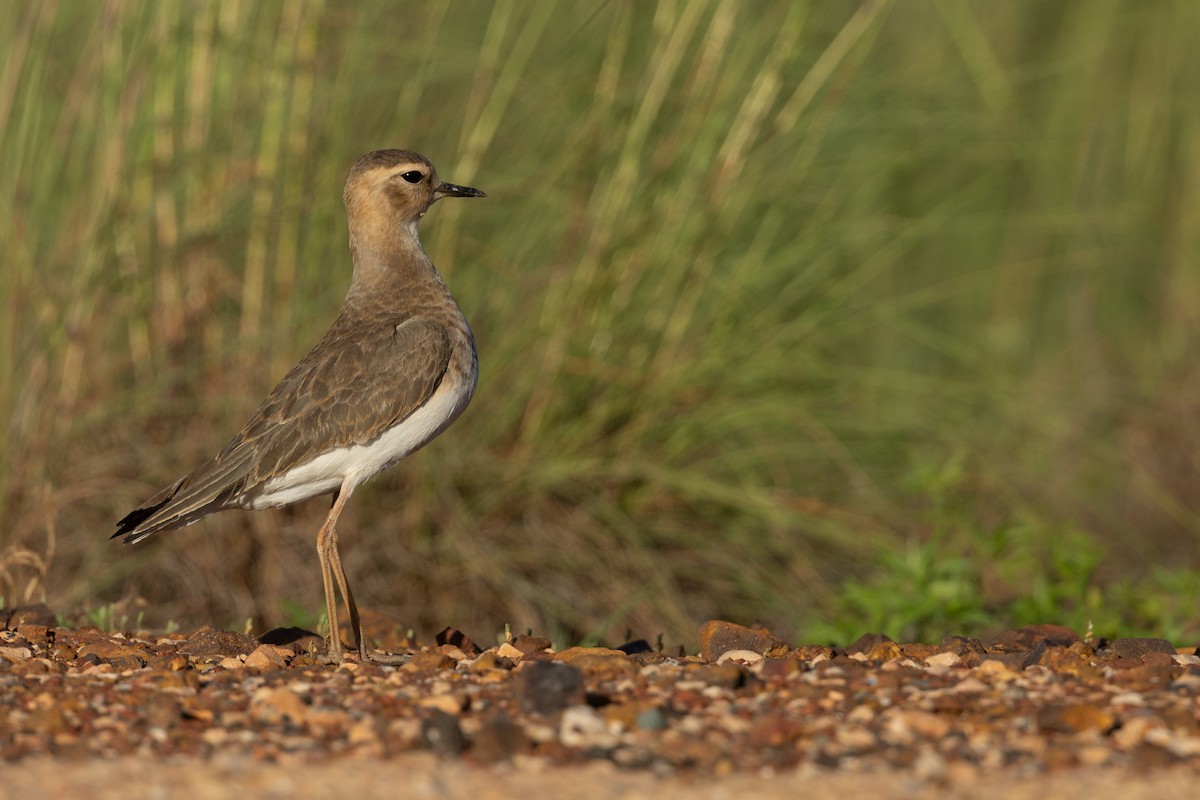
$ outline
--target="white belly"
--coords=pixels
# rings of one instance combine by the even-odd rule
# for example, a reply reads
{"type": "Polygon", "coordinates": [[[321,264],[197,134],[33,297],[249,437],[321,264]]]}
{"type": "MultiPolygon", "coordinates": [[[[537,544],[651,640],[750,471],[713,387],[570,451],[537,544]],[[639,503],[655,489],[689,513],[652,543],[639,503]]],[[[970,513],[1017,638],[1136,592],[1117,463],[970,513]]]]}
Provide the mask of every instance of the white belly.
{"type": "Polygon", "coordinates": [[[473,395],[474,381],[466,385],[447,386],[444,382],[426,404],[400,423],[366,444],[346,446],[325,452],[315,458],[265,482],[242,499],[242,506],[255,510],[286,505],[336,490],[349,478],[353,488],[427,443],[448,426],[463,411],[473,395]]]}

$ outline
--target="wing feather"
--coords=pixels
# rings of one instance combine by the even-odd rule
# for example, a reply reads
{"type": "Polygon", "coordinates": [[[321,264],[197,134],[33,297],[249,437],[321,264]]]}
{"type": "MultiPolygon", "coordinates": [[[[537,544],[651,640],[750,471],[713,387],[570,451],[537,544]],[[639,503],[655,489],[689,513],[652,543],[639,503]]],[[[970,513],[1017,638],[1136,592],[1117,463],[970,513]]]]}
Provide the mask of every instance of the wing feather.
{"type": "Polygon", "coordinates": [[[341,316],[316,346],[281,380],[239,432],[216,457],[146,501],[119,522],[114,537],[124,535],[126,542],[136,541],[155,532],[184,526],[225,508],[238,507],[241,495],[322,453],[353,444],[367,444],[429,401],[446,373],[453,347],[447,326],[428,317],[351,319],[341,316]]]}

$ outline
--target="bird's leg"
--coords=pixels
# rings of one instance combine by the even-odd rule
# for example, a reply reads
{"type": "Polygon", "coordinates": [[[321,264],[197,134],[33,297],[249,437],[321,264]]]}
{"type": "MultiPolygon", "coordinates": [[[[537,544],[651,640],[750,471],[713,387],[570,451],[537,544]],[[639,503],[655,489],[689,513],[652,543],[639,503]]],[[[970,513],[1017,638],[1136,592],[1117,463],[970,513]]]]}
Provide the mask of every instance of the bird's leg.
{"type": "Polygon", "coordinates": [[[330,563],[332,567],[333,574],[349,612],[351,626],[355,635],[361,660],[366,661],[367,657],[365,640],[358,610],[340,559],[336,533],[333,533],[329,555],[330,563]]]}
{"type": "Polygon", "coordinates": [[[333,661],[340,663],[343,659],[343,653],[334,587],[335,567],[339,585],[351,609],[352,621],[357,617],[357,611],[349,597],[344,574],[341,569],[340,556],[337,549],[336,523],[345,504],[353,490],[353,486],[346,482],[335,494],[333,503],[325,522],[318,533],[316,542],[326,600],[326,606],[330,630],[329,655],[333,661]]]}

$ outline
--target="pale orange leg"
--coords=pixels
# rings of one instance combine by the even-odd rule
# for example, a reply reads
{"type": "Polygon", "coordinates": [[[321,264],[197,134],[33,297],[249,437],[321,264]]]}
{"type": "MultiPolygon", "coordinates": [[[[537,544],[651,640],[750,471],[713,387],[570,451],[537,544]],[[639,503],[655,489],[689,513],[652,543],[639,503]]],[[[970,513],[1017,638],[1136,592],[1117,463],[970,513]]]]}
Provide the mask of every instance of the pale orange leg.
{"type": "Polygon", "coordinates": [[[343,652],[334,586],[335,578],[350,611],[352,623],[355,627],[362,648],[357,609],[350,594],[337,546],[336,523],[354,487],[346,482],[336,494],[329,513],[317,536],[316,545],[321,569],[330,629],[329,655],[334,661],[342,662],[343,652]]]}
{"type": "Polygon", "coordinates": [[[337,544],[337,537],[335,532],[332,537],[332,545],[329,555],[334,577],[348,609],[351,626],[355,635],[361,660],[367,660],[365,641],[358,610],[340,559],[340,554],[337,544]]]}

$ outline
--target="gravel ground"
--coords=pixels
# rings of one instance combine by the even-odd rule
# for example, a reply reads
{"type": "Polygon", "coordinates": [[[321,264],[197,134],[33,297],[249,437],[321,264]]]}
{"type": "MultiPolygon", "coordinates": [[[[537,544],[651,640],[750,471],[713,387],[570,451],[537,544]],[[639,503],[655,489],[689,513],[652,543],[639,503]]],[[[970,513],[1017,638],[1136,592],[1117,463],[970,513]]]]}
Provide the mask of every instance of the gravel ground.
{"type": "Polygon", "coordinates": [[[618,648],[574,648],[554,653],[546,640],[526,635],[483,651],[457,630],[444,630],[436,643],[415,647],[376,633],[402,664],[325,663],[318,636],[294,629],[272,631],[259,638],[207,628],[185,634],[119,633],[57,627],[46,609],[0,612],[0,721],[1,796],[202,797],[249,792],[265,798],[402,790],[407,796],[509,797],[529,793],[566,798],[667,796],[728,797],[749,792],[765,798],[841,789],[904,797],[1141,797],[1188,789],[1200,761],[1200,660],[1194,647],[1178,648],[1160,639],[1081,640],[1073,631],[1054,626],[1027,627],[986,641],[950,636],[937,645],[898,642],[872,634],[845,648],[788,645],[765,630],[714,620],[701,627],[699,655],[657,651],[641,641],[618,648]]]}

